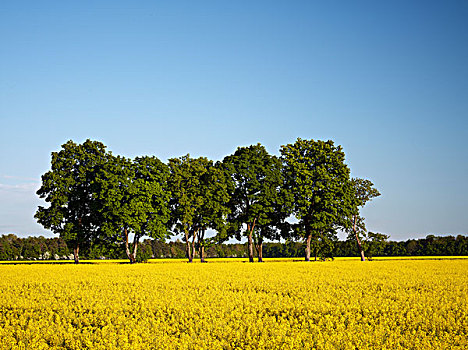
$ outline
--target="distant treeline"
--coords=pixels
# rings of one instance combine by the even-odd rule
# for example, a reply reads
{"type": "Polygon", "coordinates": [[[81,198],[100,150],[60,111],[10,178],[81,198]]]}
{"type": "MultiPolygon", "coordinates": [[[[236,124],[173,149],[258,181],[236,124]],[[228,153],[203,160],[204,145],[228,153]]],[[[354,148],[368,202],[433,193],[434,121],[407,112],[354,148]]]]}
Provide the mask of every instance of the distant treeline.
{"type": "MultiPolygon", "coordinates": [[[[371,241],[365,242],[366,253],[367,257],[387,256],[468,256],[468,236],[436,236],[430,235],[423,239],[412,239],[405,241],[371,241]]],[[[34,237],[20,238],[13,234],[0,236],[0,260],[58,260],[73,259],[73,247],[68,247],[65,241],[60,238],[46,238],[42,236],[34,237]]],[[[185,243],[180,241],[163,242],[159,240],[147,239],[141,242],[141,249],[138,255],[138,260],[142,261],[151,258],[186,258],[185,243]]],[[[270,242],[264,243],[263,256],[267,258],[294,257],[304,258],[305,243],[289,241],[284,243],[270,242]]],[[[84,259],[127,259],[124,249],[118,244],[110,244],[101,242],[83,248],[82,255],[84,259]]],[[[205,252],[206,258],[248,257],[246,244],[238,243],[236,244],[218,244],[206,248],[205,252]]],[[[342,257],[359,255],[359,250],[354,241],[334,241],[327,256],[342,257]]]]}

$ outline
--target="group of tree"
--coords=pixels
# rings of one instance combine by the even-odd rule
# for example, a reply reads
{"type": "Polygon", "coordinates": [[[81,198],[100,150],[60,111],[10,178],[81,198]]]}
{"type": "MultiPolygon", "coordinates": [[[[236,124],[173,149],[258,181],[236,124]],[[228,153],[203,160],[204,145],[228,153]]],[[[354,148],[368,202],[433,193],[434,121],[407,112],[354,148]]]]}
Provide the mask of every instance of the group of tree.
{"type": "Polygon", "coordinates": [[[240,240],[245,236],[249,261],[253,262],[255,255],[262,262],[264,242],[282,239],[287,241],[304,243],[305,260],[310,261],[312,253],[315,259],[329,253],[339,231],[345,231],[355,241],[362,259],[366,259],[361,241],[367,234],[360,210],[369,200],[380,195],[369,180],[350,177],[343,150],[332,141],[304,140],[299,138],[294,143],[281,146],[279,157],[269,154],[261,144],[238,148],[234,153],[216,162],[203,157],[193,158],[188,155],[169,159],[167,164],[152,156],[144,156],[133,159],[111,154],[101,142],[88,140],[80,145],[68,140],[59,152],[52,152],[51,169],[42,176],[42,186],[36,193],[48,203],[47,207],[40,206],[35,215],[38,222],[60,236],[72,248],[75,262],[79,263],[79,251],[92,245],[111,246],[120,241],[130,262],[136,262],[141,238],[146,237],[161,241],[172,236],[181,236],[185,245],[185,255],[190,263],[197,254],[203,262],[207,248],[234,238],[240,240]],[[205,237],[208,230],[216,234],[211,237],[205,237]]]}
{"type": "MultiPolygon", "coordinates": [[[[430,235],[422,239],[412,239],[405,241],[387,241],[388,236],[383,234],[369,232],[366,238],[361,241],[361,245],[365,251],[366,257],[405,256],[468,256],[468,236],[461,235],[455,236],[436,236],[430,235]]],[[[0,235],[0,260],[58,260],[73,259],[72,251],[61,237],[49,238],[32,236],[21,238],[13,234],[0,235]]],[[[186,243],[179,240],[173,241],[166,241],[151,239],[144,239],[141,243],[138,252],[138,261],[144,261],[151,258],[186,258],[186,243]]],[[[80,250],[80,256],[86,259],[123,259],[127,257],[123,241],[101,243],[96,241],[80,250]]],[[[265,242],[263,246],[263,258],[300,258],[304,255],[305,242],[284,241],[282,242],[265,242]]],[[[208,246],[204,253],[207,258],[248,258],[247,243],[223,243],[208,246]]],[[[346,257],[360,255],[359,249],[354,241],[346,240],[336,240],[331,245],[330,257],[346,257]]],[[[199,250],[194,255],[199,258],[199,250]]]]}

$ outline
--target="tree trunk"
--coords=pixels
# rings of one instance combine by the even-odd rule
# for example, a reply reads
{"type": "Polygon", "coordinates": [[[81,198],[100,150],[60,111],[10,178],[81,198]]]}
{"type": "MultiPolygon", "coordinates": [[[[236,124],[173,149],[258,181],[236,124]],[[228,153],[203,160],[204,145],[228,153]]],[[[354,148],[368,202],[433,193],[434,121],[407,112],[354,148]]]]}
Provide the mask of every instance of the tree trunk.
{"type": "Polygon", "coordinates": [[[305,259],[305,261],[309,262],[310,260],[311,251],[310,246],[311,241],[312,237],[311,233],[308,233],[306,239],[305,259]]]}
{"type": "Polygon", "coordinates": [[[135,263],[135,260],[132,253],[130,251],[128,236],[128,231],[126,227],[125,227],[123,231],[122,237],[125,243],[125,248],[128,259],[129,257],[130,263],[135,263]]]}
{"type": "Polygon", "coordinates": [[[252,233],[250,230],[248,233],[248,248],[249,262],[254,262],[253,246],[252,237],[252,233]]]}
{"type": "Polygon", "coordinates": [[[202,246],[204,245],[200,246],[200,260],[202,263],[206,262],[205,259],[204,246],[202,246]]]}
{"type": "Polygon", "coordinates": [[[195,232],[193,233],[192,246],[192,259],[196,258],[195,257],[196,249],[195,244],[195,240],[197,233],[195,232]]]}
{"type": "Polygon", "coordinates": [[[258,245],[257,251],[258,261],[259,262],[263,262],[263,254],[262,252],[263,248],[263,244],[261,240],[258,245]]]}
{"type": "Polygon", "coordinates": [[[263,256],[262,252],[263,244],[262,236],[259,236],[257,241],[254,236],[254,241],[255,247],[257,254],[258,262],[263,262],[263,256]]]}
{"type": "Polygon", "coordinates": [[[138,260],[136,258],[137,256],[137,250],[139,242],[140,235],[135,234],[134,239],[133,248],[133,252],[132,259],[133,257],[133,262],[130,263],[134,263],[138,260]]]}
{"type": "Polygon", "coordinates": [[[203,263],[207,261],[205,261],[204,240],[205,230],[200,230],[198,235],[198,239],[199,251],[200,261],[203,263]]]}
{"type": "Polygon", "coordinates": [[[252,224],[247,224],[248,238],[248,248],[249,262],[254,262],[253,242],[253,238],[252,237],[256,222],[256,220],[255,218],[252,224]]]}
{"type": "Polygon", "coordinates": [[[360,253],[361,257],[361,261],[365,261],[365,258],[364,251],[361,244],[357,231],[356,226],[356,215],[354,215],[353,225],[353,229],[355,236],[356,240],[360,253]]]}
{"type": "Polygon", "coordinates": [[[79,263],[79,243],[75,243],[75,245],[73,251],[74,259],[74,263],[77,264],[79,263]]]}
{"type": "MultiPolygon", "coordinates": [[[[79,242],[77,241],[75,241],[75,244],[73,252],[74,258],[74,264],[79,264],[79,242]]],[[[78,225],[81,229],[82,223],[82,221],[81,216],[78,220],[78,225]]]]}
{"type": "Polygon", "coordinates": [[[191,256],[192,250],[191,252],[190,245],[189,236],[187,231],[185,231],[186,249],[186,256],[188,260],[189,263],[193,262],[192,261],[192,254],[191,256]]]}

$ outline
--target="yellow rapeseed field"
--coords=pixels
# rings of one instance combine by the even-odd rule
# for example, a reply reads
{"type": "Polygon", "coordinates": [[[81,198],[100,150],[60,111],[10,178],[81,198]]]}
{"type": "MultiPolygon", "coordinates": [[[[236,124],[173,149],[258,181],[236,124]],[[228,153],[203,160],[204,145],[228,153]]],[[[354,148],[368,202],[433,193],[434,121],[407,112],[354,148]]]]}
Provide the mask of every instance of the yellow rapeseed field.
{"type": "Polygon", "coordinates": [[[120,264],[47,265],[43,264],[21,265],[0,265],[0,349],[277,349],[468,349],[468,260],[397,260],[365,262],[338,260],[330,262],[272,262],[250,264],[241,262],[196,264],[182,262],[132,265],[120,264]]]}

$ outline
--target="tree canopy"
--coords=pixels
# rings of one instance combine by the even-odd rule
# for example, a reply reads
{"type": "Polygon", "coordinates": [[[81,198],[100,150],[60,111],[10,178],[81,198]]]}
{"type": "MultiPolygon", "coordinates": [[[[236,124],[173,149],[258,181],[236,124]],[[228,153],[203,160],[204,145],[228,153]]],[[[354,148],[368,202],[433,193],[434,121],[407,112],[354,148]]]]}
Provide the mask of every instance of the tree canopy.
{"type": "Polygon", "coordinates": [[[170,171],[169,185],[172,194],[171,199],[171,225],[175,234],[183,234],[186,245],[186,256],[191,263],[196,249],[195,243],[198,244],[203,262],[203,251],[205,244],[205,232],[209,227],[222,231],[225,225],[224,221],[228,209],[224,204],[229,200],[227,186],[223,171],[210,160],[204,157],[191,158],[188,154],[182,157],[169,159],[168,164],[170,171]]]}
{"type": "Polygon", "coordinates": [[[51,205],[47,207],[39,206],[35,216],[38,222],[51,231],[58,234],[67,242],[73,244],[75,263],[79,263],[79,251],[80,245],[86,244],[97,235],[102,221],[102,217],[99,209],[101,205],[96,181],[96,177],[106,162],[107,156],[104,144],[96,141],[87,140],[82,144],[77,144],[70,140],[62,146],[61,151],[52,153],[51,170],[42,175],[42,184],[37,194],[51,205]]]}
{"type": "MultiPolygon", "coordinates": [[[[178,158],[170,158],[166,164],[154,156],[144,156],[131,159],[108,152],[101,142],[87,140],[81,145],[69,140],[59,152],[52,152],[51,170],[42,175],[42,186],[36,193],[48,203],[48,207],[40,206],[35,215],[38,222],[59,235],[68,244],[73,246],[75,261],[79,262],[79,249],[93,246],[96,252],[107,245],[116,249],[123,246],[130,262],[137,262],[140,239],[147,236],[162,241],[171,236],[183,235],[186,257],[191,262],[197,253],[203,262],[206,247],[234,238],[246,237],[249,261],[254,261],[254,247],[259,261],[263,261],[263,242],[282,238],[290,242],[303,240],[305,245],[305,259],[310,262],[311,246],[315,256],[332,256],[337,238],[337,230],[344,230],[357,240],[360,250],[365,231],[364,221],[359,212],[361,207],[380,194],[369,180],[351,178],[343,150],[332,141],[306,140],[298,138],[295,142],[280,147],[280,157],[272,155],[260,144],[237,148],[234,153],[215,163],[205,157],[191,158],[189,154],[178,158]],[[215,236],[206,238],[205,233],[210,229],[216,231],[215,236]],[[288,219],[292,214],[295,218],[294,223],[288,219]]],[[[374,237],[372,241],[381,242],[374,237]]]]}
{"type": "MultiPolygon", "coordinates": [[[[231,198],[229,205],[230,212],[228,218],[230,234],[239,238],[242,233],[248,238],[249,261],[253,261],[253,241],[255,237],[260,253],[262,238],[272,238],[276,235],[273,226],[277,225],[288,215],[285,211],[284,200],[281,191],[283,183],[280,160],[276,156],[271,156],[261,144],[245,147],[239,147],[234,154],[224,158],[223,165],[230,179],[231,198]],[[260,228],[255,234],[255,228],[260,228]]],[[[258,258],[261,262],[261,253],[258,258]]]]}
{"type": "Polygon", "coordinates": [[[380,195],[379,191],[373,187],[374,185],[370,180],[357,178],[352,178],[350,183],[351,183],[353,194],[353,209],[350,216],[346,219],[348,221],[348,225],[346,225],[346,230],[348,233],[348,239],[356,241],[361,257],[361,261],[365,261],[365,253],[361,241],[366,236],[366,229],[364,219],[360,214],[360,210],[367,202],[380,195]]]}
{"type": "Polygon", "coordinates": [[[168,170],[165,164],[155,157],[137,157],[133,161],[124,157],[108,155],[109,159],[106,166],[100,174],[98,180],[101,189],[100,196],[102,203],[100,210],[104,219],[102,227],[104,233],[108,236],[114,236],[123,240],[128,258],[132,263],[136,262],[139,239],[144,236],[161,239],[168,236],[167,226],[170,218],[170,213],[168,204],[170,196],[167,185],[168,175],[168,170]],[[133,252],[130,251],[129,236],[132,232],[133,236],[133,252]]]}
{"type": "Polygon", "coordinates": [[[335,229],[344,224],[342,218],[352,210],[352,193],[349,180],[350,171],[345,162],[345,156],[341,146],[335,146],[333,141],[325,141],[303,140],[299,138],[295,143],[281,146],[281,151],[285,180],[285,188],[293,197],[292,212],[298,221],[294,226],[294,237],[306,239],[305,261],[310,261],[310,245],[312,241],[316,246],[320,240],[327,242],[335,236],[335,229]]]}

